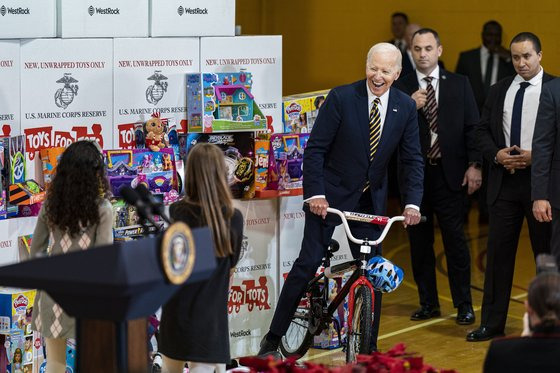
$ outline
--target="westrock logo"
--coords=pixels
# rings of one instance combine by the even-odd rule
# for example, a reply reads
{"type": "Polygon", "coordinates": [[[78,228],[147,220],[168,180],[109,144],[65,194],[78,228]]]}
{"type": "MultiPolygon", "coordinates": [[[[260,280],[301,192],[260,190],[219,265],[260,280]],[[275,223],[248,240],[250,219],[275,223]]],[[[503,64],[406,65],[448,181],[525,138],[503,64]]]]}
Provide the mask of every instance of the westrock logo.
{"type": "Polygon", "coordinates": [[[3,4],[0,8],[0,15],[5,16],[6,14],[19,15],[29,15],[30,13],[30,9],[28,8],[20,8],[22,7],[15,8],[7,7],[3,4]]]}
{"type": "Polygon", "coordinates": [[[184,8],[183,6],[179,6],[177,10],[177,12],[179,16],[183,16],[183,14],[197,15],[201,14],[206,15],[208,14],[208,10],[207,8],[201,9],[203,8],[184,8]]]}
{"type": "Polygon", "coordinates": [[[156,70],[153,75],[152,75],[146,79],[155,82],[147,88],[146,93],[146,99],[148,103],[155,105],[162,99],[166,91],[167,91],[168,83],[161,80],[167,80],[168,78],[161,73],[161,71],[156,70]]]}
{"type": "Polygon", "coordinates": [[[63,77],[55,82],[64,84],[64,87],[58,89],[55,94],[55,103],[59,108],[65,109],[72,103],[74,98],[78,92],[78,84],[71,84],[79,81],[71,77],[71,73],[65,73],[63,77]]]}
{"type": "Polygon", "coordinates": [[[105,8],[94,8],[91,4],[88,8],[88,13],[91,17],[92,16],[97,13],[97,14],[110,15],[119,15],[120,13],[120,9],[118,8],[109,8],[111,7],[105,8]]]}

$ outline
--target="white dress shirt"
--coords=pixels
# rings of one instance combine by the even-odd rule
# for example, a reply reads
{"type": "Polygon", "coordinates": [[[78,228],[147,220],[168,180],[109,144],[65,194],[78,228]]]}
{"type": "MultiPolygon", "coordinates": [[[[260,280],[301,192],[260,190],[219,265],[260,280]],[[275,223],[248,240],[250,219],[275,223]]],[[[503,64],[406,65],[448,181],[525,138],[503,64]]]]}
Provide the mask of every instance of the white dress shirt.
{"type": "Polygon", "coordinates": [[[432,85],[435,91],[435,95],[436,101],[439,105],[439,86],[440,70],[439,65],[436,65],[435,69],[428,75],[426,75],[417,70],[416,69],[416,73],[419,85],[420,88],[425,90],[427,87],[428,83],[423,79],[428,76],[432,77],[431,85],[432,85]]]}
{"type": "MultiPolygon", "coordinates": [[[[487,63],[488,58],[490,54],[489,50],[483,45],[480,49],[480,58],[481,58],[480,62],[481,70],[482,82],[485,82],[487,63]]],[[[496,83],[498,75],[499,55],[495,52],[493,55],[493,61],[490,84],[492,85],[496,83]]]]}
{"type": "MultiPolygon", "coordinates": [[[[532,141],[535,125],[542,87],[543,70],[541,66],[539,73],[527,82],[531,84],[525,90],[523,101],[521,120],[521,138],[520,147],[525,150],[532,150],[532,141]]],[[[503,119],[502,123],[505,139],[506,147],[510,147],[511,125],[513,106],[516,94],[520,87],[520,83],[525,81],[520,75],[516,75],[506,93],[504,102],[503,119]]]]}

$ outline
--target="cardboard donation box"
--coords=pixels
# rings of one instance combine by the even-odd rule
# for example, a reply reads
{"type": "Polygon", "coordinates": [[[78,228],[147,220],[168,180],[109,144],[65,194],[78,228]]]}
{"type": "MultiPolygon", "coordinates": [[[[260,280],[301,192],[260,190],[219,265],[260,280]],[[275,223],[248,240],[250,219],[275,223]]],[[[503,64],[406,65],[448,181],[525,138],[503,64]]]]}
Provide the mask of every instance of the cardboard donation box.
{"type": "Polygon", "coordinates": [[[4,0],[0,5],[0,39],[41,38],[56,37],[56,6],[57,0],[4,0]]]}
{"type": "Polygon", "coordinates": [[[149,29],[149,0],[144,0],[59,0],[58,15],[58,36],[65,38],[98,37],[147,37],[149,29]]]}
{"type": "Polygon", "coordinates": [[[151,0],[151,15],[150,13],[151,36],[233,36],[235,33],[235,0],[151,0]]]}

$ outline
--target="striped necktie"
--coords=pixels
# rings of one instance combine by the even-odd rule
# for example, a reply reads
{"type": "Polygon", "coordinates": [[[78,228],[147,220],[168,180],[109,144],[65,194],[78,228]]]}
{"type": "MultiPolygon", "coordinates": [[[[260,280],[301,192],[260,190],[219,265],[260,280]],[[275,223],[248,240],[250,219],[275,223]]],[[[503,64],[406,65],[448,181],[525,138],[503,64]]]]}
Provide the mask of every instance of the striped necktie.
{"type": "Polygon", "coordinates": [[[369,141],[370,149],[369,159],[371,163],[377,150],[380,138],[381,130],[381,117],[378,105],[380,104],[380,98],[375,98],[370,112],[369,119],[369,141]]]}
{"type": "MultiPolygon", "coordinates": [[[[427,83],[427,98],[426,103],[423,109],[424,113],[429,125],[430,131],[436,134],[438,133],[438,122],[437,124],[438,107],[435,95],[435,90],[431,83],[433,78],[428,76],[423,78],[427,83]]],[[[435,140],[428,151],[427,157],[432,159],[441,158],[441,153],[439,143],[439,136],[435,140]]]]}

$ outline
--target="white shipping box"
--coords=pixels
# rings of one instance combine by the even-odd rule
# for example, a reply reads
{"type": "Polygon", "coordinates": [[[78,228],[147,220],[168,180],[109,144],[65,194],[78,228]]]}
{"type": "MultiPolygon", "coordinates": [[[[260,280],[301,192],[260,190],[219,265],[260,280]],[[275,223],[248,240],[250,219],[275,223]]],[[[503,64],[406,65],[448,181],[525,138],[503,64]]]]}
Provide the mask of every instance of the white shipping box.
{"type": "Polygon", "coordinates": [[[94,37],[147,37],[149,29],[149,0],[58,0],[58,36],[65,38],[94,37]]]}
{"type": "Polygon", "coordinates": [[[267,118],[268,126],[274,128],[274,132],[279,133],[283,132],[282,109],[282,36],[251,36],[229,37],[201,37],[201,61],[200,72],[237,72],[243,69],[252,73],[252,79],[253,83],[251,91],[260,109],[267,118]]]}
{"type": "Polygon", "coordinates": [[[150,17],[151,36],[235,36],[235,0],[151,0],[150,17]]]}
{"type": "Polygon", "coordinates": [[[114,106],[115,140],[113,146],[117,148],[131,148],[134,137],[133,123],[138,122],[144,122],[149,119],[154,111],[159,112],[162,118],[173,118],[178,129],[182,127],[186,128],[186,74],[199,71],[200,67],[199,48],[199,38],[148,38],[144,39],[114,39],[114,106]]]}
{"type": "Polygon", "coordinates": [[[92,139],[98,141],[102,147],[111,148],[113,143],[113,39],[37,39],[28,41],[22,41],[21,52],[21,97],[25,98],[21,104],[21,131],[26,137],[26,150],[28,162],[28,178],[35,178],[32,169],[33,160],[37,157],[36,152],[43,148],[65,146],[79,139],[92,139]]]}
{"type": "Polygon", "coordinates": [[[20,40],[7,41],[3,39],[0,43],[0,82],[3,82],[0,85],[0,136],[14,136],[20,134],[20,40]]]}
{"type": "Polygon", "coordinates": [[[278,228],[278,210],[277,199],[268,200],[251,200],[247,201],[235,200],[233,205],[241,211],[245,220],[241,253],[238,264],[235,268],[228,299],[230,350],[232,358],[254,355],[258,352],[261,339],[268,331],[276,306],[278,295],[277,272],[278,228]]]}
{"type": "Polygon", "coordinates": [[[0,39],[19,38],[31,38],[56,37],[56,0],[3,0],[0,4],[0,39]]]}

